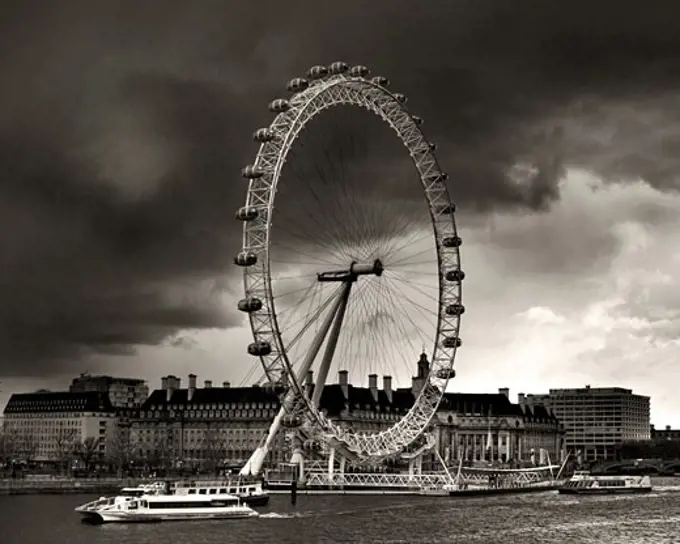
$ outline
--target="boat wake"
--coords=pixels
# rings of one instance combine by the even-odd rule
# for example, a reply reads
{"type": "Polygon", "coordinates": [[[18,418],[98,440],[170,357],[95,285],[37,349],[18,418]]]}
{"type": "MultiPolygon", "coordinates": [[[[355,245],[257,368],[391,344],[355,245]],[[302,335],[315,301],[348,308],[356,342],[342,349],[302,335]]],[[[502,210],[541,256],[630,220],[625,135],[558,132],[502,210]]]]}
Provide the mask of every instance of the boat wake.
{"type": "Polygon", "coordinates": [[[309,517],[306,515],[298,512],[292,513],[281,513],[272,512],[268,513],[262,514],[258,517],[261,519],[287,519],[309,517]]]}

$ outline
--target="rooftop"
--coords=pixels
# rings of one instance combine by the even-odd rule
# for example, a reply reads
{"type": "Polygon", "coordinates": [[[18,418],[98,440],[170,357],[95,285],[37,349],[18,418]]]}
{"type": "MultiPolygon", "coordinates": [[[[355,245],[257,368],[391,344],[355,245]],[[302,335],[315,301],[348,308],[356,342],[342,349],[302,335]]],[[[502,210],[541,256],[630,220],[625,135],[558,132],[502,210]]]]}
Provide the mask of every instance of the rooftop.
{"type": "Polygon", "coordinates": [[[114,410],[107,395],[101,392],[54,392],[47,391],[30,393],[12,394],[4,410],[4,414],[46,412],[110,412],[114,410]]]}

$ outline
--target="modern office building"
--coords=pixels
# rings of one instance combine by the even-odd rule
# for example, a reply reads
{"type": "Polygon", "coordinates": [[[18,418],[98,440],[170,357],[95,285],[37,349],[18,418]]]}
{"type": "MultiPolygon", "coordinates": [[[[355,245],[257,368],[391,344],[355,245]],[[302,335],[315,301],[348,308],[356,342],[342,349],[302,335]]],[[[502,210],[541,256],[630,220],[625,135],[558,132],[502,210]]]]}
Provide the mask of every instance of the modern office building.
{"type": "Polygon", "coordinates": [[[591,460],[613,458],[617,447],[624,442],[650,440],[650,397],[633,394],[632,390],[617,387],[593,388],[587,386],[583,388],[565,389],[551,389],[548,394],[519,396],[519,403],[528,405],[541,404],[549,407],[564,426],[565,432],[565,443],[567,450],[580,455],[583,460],[591,460]]]}
{"type": "Polygon", "coordinates": [[[3,433],[7,447],[11,448],[10,457],[17,460],[42,462],[65,463],[74,457],[77,452],[89,456],[89,460],[97,460],[104,459],[116,431],[116,414],[106,394],[94,391],[78,393],[41,391],[35,393],[13,394],[5,407],[3,433]]]}

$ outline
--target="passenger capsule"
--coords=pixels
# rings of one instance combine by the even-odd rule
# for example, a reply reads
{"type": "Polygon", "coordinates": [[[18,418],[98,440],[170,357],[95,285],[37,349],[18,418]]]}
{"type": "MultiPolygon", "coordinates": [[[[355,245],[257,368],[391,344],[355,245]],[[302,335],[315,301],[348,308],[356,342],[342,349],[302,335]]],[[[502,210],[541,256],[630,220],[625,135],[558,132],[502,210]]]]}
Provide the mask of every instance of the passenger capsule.
{"type": "Polygon", "coordinates": [[[457,270],[451,270],[447,272],[446,272],[445,276],[446,280],[451,281],[460,281],[464,280],[465,276],[465,273],[461,270],[459,269],[455,269],[457,270]]]}
{"type": "Polygon", "coordinates": [[[452,203],[448,204],[445,204],[439,205],[435,208],[435,212],[438,214],[447,214],[445,215],[451,214],[455,212],[455,205],[452,203]]]}
{"type": "Polygon", "coordinates": [[[247,350],[250,355],[257,356],[266,356],[270,354],[272,350],[270,343],[265,341],[252,342],[248,347],[247,350]]]}
{"type": "Polygon", "coordinates": [[[462,239],[458,236],[450,236],[443,238],[442,243],[443,246],[447,248],[456,248],[461,246],[462,244],[462,239]]]}
{"type": "Polygon", "coordinates": [[[462,315],[465,311],[465,307],[462,304],[458,303],[448,304],[445,310],[446,314],[449,315],[454,316],[458,316],[462,315]]]}
{"type": "Polygon", "coordinates": [[[369,75],[370,74],[370,70],[365,66],[361,65],[357,65],[350,68],[349,71],[350,76],[355,77],[365,77],[369,75]]]}
{"type": "Polygon", "coordinates": [[[240,208],[236,213],[236,219],[243,221],[252,221],[258,217],[258,210],[253,207],[245,207],[240,208]]]}
{"type": "Polygon", "coordinates": [[[253,297],[247,297],[238,301],[238,309],[243,312],[249,313],[259,311],[263,306],[262,302],[259,298],[253,297]]]}
{"type": "Polygon", "coordinates": [[[271,129],[267,128],[259,128],[253,135],[253,139],[257,142],[263,143],[271,141],[275,139],[275,134],[271,129]]]}
{"type": "Polygon", "coordinates": [[[290,105],[288,101],[284,99],[275,99],[270,103],[268,107],[271,112],[278,113],[284,112],[290,109],[290,105]]]}
{"type": "Polygon", "coordinates": [[[445,379],[449,380],[455,378],[456,374],[455,370],[453,369],[439,369],[436,374],[439,379],[445,379]]]}
{"type": "Polygon", "coordinates": [[[448,337],[443,340],[442,345],[446,348],[457,348],[461,346],[462,344],[462,340],[458,337],[448,337]]]}
{"type": "Polygon", "coordinates": [[[309,79],[320,79],[324,77],[328,74],[328,70],[325,66],[321,65],[317,65],[310,68],[307,73],[309,79]]]}
{"type": "Polygon", "coordinates": [[[288,82],[287,86],[287,90],[291,92],[297,92],[302,91],[308,88],[309,83],[306,79],[302,78],[294,78],[288,82]]]}
{"type": "Polygon", "coordinates": [[[412,118],[416,125],[420,126],[424,124],[424,119],[418,116],[412,116],[412,118]]]}
{"type": "Polygon", "coordinates": [[[387,78],[382,76],[376,76],[372,78],[371,79],[372,83],[379,85],[383,87],[388,87],[391,81],[387,78]]]}
{"type": "Polygon", "coordinates": [[[436,151],[437,147],[437,144],[433,142],[429,142],[428,145],[429,149],[432,151],[436,151]]]}
{"type": "Polygon", "coordinates": [[[347,64],[347,63],[340,61],[336,61],[331,64],[329,68],[329,72],[334,75],[341,74],[347,72],[348,68],[349,68],[347,64]]]}
{"type": "Polygon", "coordinates": [[[400,93],[395,93],[394,96],[394,98],[398,101],[403,104],[406,104],[407,100],[407,98],[404,94],[400,93]]]}
{"type": "Polygon", "coordinates": [[[254,252],[246,251],[242,251],[234,258],[234,263],[239,266],[245,267],[254,265],[257,261],[257,256],[254,252]]]}
{"type": "Polygon", "coordinates": [[[261,178],[264,174],[264,170],[258,166],[252,165],[248,165],[242,169],[242,176],[245,178],[252,179],[261,178]]]}

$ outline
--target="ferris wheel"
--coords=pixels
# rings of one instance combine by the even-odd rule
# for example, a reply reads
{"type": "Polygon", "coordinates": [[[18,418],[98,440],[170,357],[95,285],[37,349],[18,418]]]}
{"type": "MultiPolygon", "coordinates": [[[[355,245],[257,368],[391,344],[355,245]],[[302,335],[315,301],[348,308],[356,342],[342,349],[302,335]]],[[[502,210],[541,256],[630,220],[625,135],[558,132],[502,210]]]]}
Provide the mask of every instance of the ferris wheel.
{"type": "MultiPolygon", "coordinates": [[[[255,160],[241,172],[249,182],[245,205],[235,215],[243,224],[243,246],[234,261],[244,272],[245,295],[237,307],[248,315],[253,337],[247,353],[259,359],[269,384],[282,385],[282,405],[263,446],[254,453],[245,472],[257,474],[279,428],[304,424],[313,434],[361,462],[393,456],[417,439],[431,422],[453,372],[454,357],[460,344],[459,327],[464,312],[458,234],[444,174],[436,160],[435,147],[422,133],[422,119],[408,112],[406,96],[389,90],[389,79],[371,75],[365,66],[335,62],[328,66],[313,66],[304,78],[294,78],[286,85],[291,97],[272,100],[268,108],[276,116],[269,126],[255,131],[254,140],[260,144],[255,160]],[[414,362],[422,345],[430,345],[431,353],[413,406],[372,432],[360,432],[331,418],[321,407],[323,391],[332,367],[358,381],[370,370],[369,383],[375,390],[377,371],[383,371],[386,390],[393,375],[405,377],[409,370],[397,368],[399,361],[414,362]],[[374,170],[365,175],[351,171],[352,155],[343,151],[343,138],[331,133],[331,143],[322,155],[339,154],[330,164],[331,174],[319,167],[304,169],[306,150],[312,149],[320,138],[304,136],[319,121],[335,110],[342,110],[342,120],[357,111],[373,120],[408,150],[414,170],[396,161],[392,174],[374,170]],[[408,178],[408,188],[389,183],[387,178],[408,178]],[[297,180],[305,185],[286,191],[297,180]]],[[[358,161],[365,166],[373,163],[366,148],[358,161]]]]}

